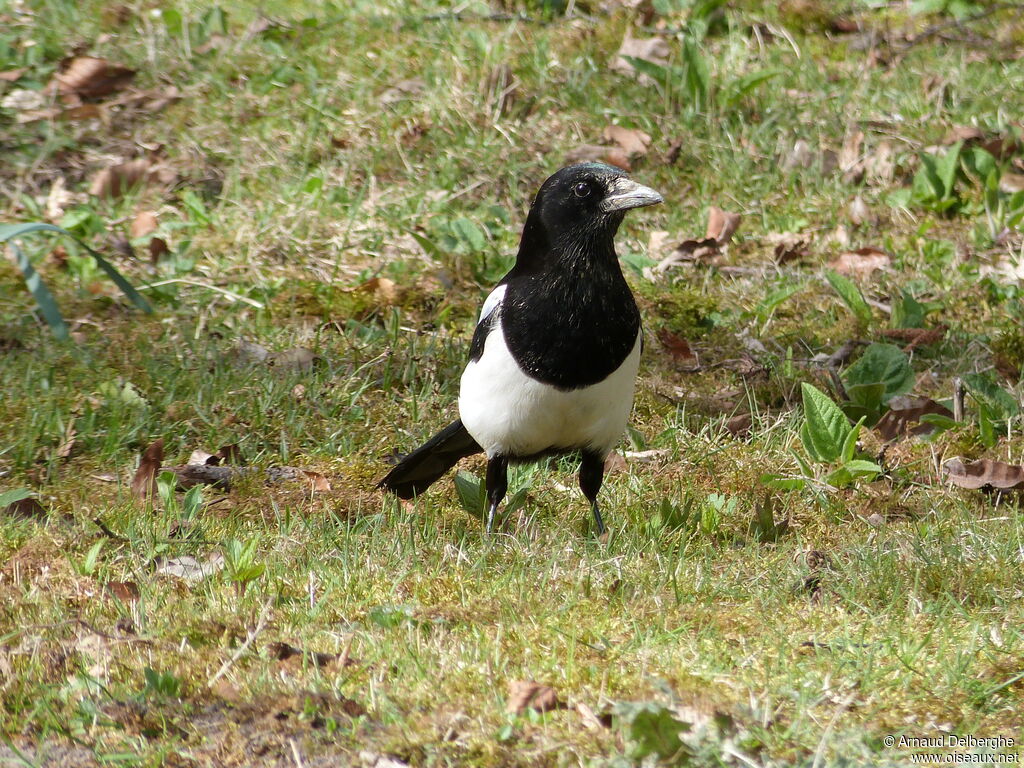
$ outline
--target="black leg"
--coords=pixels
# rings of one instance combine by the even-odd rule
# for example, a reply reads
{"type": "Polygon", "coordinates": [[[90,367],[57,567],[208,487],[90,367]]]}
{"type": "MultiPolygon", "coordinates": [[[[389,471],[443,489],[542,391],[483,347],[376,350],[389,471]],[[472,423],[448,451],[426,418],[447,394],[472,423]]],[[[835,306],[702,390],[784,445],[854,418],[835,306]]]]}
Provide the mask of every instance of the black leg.
{"type": "Polygon", "coordinates": [[[507,473],[508,459],[499,455],[489,459],[487,467],[486,484],[488,507],[486,523],[486,529],[488,533],[492,532],[495,514],[498,506],[506,494],[507,490],[507,473]]]}
{"type": "Polygon", "coordinates": [[[594,453],[583,452],[579,475],[579,484],[584,495],[591,503],[596,529],[599,536],[605,532],[605,528],[597,501],[597,496],[603,482],[604,464],[603,458],[594,453]]]}

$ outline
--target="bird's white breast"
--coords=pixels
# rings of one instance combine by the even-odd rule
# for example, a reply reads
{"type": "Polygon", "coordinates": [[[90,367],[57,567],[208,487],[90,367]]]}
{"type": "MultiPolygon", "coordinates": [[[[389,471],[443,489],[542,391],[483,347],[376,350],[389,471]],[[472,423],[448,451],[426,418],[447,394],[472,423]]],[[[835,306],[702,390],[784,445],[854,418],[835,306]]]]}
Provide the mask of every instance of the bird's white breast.
{"type": "Polygon", "coordinates": [[[488,455],[527,456],[553,449],[588,449],[605,456],[623,435],[632,406],[642,338],[638,333],[633,349],[621,365],[601,382],[579,389],[564,391],[531,378],[521,369],[509,350],[501,329],[500,295],[491,307],[490,297],[481,318],[494,311],[499,312],[479,359],[469,363],[462,376],[459,403],[460,417],[467,430],[488,455]]]}

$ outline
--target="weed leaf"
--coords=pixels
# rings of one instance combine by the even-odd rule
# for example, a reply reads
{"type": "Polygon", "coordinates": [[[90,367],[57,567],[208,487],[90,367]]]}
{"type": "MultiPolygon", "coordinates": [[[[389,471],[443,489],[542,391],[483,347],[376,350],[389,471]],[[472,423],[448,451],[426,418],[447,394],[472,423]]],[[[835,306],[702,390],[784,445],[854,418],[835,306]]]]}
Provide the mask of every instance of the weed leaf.
{"type": "Polygon", "coordinates": [[[826,269],[825,274],[826,278],[832,287],[851,311],[861,325],[866,326],[870,324],[872,317],[871,309],[865,300],[859,288],[854,282],[831,269],[826,269]]]}
{"type": "Polygon", "coordinates": [[[800,431],[801,440],[808,455],[817,462],[826,463],[836,461],[841,456],[844,443],[851,428],[845,414],[827,395],[812,385],[805,382],[801,384],[804,413],[804,422],[800,431]]]}

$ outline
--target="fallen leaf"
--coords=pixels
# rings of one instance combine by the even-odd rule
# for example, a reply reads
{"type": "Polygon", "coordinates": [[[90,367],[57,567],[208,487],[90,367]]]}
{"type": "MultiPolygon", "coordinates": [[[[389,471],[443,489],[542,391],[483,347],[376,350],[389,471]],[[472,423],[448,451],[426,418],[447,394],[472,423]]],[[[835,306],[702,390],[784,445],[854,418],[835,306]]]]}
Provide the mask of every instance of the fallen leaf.
{"type": "Polygon", "coordinates": [[[1024,467],[988,459],[982,459],[965,464],[960,458],[954,458],[946,461],[942,468],[948,482],[956,486],[973,490],[988,488],[1000,490],[1017,490],[1024,489],[1024,467]]]}
{"type": "Polygon", "coordinates": [[[781,163],[781,168],[786,171],[790,171],[799,168],[807,168],[811,166],[815,158],[815,154],[807,141],[802,139],[798,139],[793,146],[783,157],[781,163]]]}
{"type": "Polygon", "coordinates": [[[210,576],[215,574],[224,569],[226,564],[224,556],[219,553],[212,553],[203,560],[187,555],[169,559],[163,558],[156,558],[156,573],[170,576],[181,579],[190,584],[195,584],[210,576]]]}
{"type": "Polygon", "coordinates": [[[66,187],[66,183],[63,176],[58,176],[51,186],[47,196],[46,207],[46,216],[51,221],[56,221],[62,218],[67,207],[75,201],[75,196],[66,187]]]}
{"type": "Polygon", "coordinates": [[[727,212],[715,206],[710,206],[708,213],[708,222],[705,237],[716,241],[719,247],[729,243],[739,225],[742,218],[740,214],[727,212]]]}
{"type": "Polygon", "coordinates": [[[841,254],[828,265],[835,271],[845,275],[856,275],[865,276],[877,270],[887,269],[891,264],[891,257],[885,250],[868,246],[845,252],[841,254]]]}
{"type": "MultiPolygon", "coordinates": [[[[267,649],[271,658],[282,662],[297,658],[305,660],[318,667],[327,667],[339,659],[339,654],[314,652],[301,649],[284,642],[273,642],[268,644],[267,649]]],[[[345,659],[345,666],[352,666],[359,662],[354,659],[345,659]]]]}
{"type": "Polygon", "coordinates": [[[849,203],[846,207],[846,213],[849,220],[855,227],[865,223],[872,221],[873,217],[869,207],[860,195],[856,195],[849,203]]]}
{"type": "Polygon", "coordinates": [[[314,365],[319,359],[315,353],[305,348],[295,348],[268,355],[267,364],[282,370],[307,371],[312,369],[314,365]]]}
{"type": "Polygon", "coordinates": [[[668,453],[668,449],[650,449],[638,451],[624,451],[622,455],[625,459],[642,463],[650,463],[659,458],[666,456],[668,453]]]}
{"type": "Polygon", "coordinates": [[[1000,176],[999,183],[999,190],[1005,194],[1015,194],[1024,190],[1024,174],[1006,171],[1000,176]]]}
{"type": "Polygon", "coordinates": [[[980,141],[985,138],[985,133],[979,128],[972,126],[954,125],[947,133],[942,141],[943,145],[951,145],[961,141],[966,143],[980,141]]]}
{"type": "MultiPolygon", "coordinates": [[[[634,65],[627,59],[631,58],[643,60],[659,66],[667,67],[671,50],[668,42],[662,38],[656,37],[642,39],[633,37],[627,32],[620,47],[610,65],[610,70],[627,75],[637,75],[634,65]]],[[[641,84],[650,85],[655,81],[645,74],[640,74],[637,79],[641,84]]]]}
{"type": "Polygon", "coordinates": [[[773,254],[775,262],[780,265],[794,261],[805,260],[809,255],[809,241],[804,237],[795,233],[771,233],[765,238],[769,243],[774,245],[773,254]]]}
{"type": "Polygon", "coordinates": [[[105,115],[103,105],[88,103],[67,108],[60,111],[56,116],[59,119],[73,122],[94,119],[103,119],[105,115]]]}
{"type": "Polygon", "coordinates": [[[34,520],[41,521],[46,519],[47,515],[47,511],[35,497],[28,497],[11,502],[3,508],[3,515],[5,516],[23,520],[34,520]]]}
{"type": "Polygon", "coordinates": [[[158,265],[160,258],[171,251],[165,239],[161,237],[152,237],[149,242],[148,248],[150,256],[150,263],[155,266],[158,265]]]}
{"type": "Polygon", "coordinates": [[[577,702],[574,707],[581,718],[582,725],[589,730],[603,730],[611,727],[612,723],[612,718],[606,715],[603,719],[596,714],[593,709],[583,702],[577,702]]]}
{"type": "Polygon", "coordinates": [[[882,140],[872,153],[868,154],[864,160],[864,175],[867,182],[870,186],[887,186],[892,183],[896,171],[895,152],[892,145],[888,140],[882,140]]]}
{"type": "Polygon", "coordinates": [[[390,105],[405,99],[410,99],[423,93],[426,88],[426,82],[421,78],[412,78],[399,81],[395,83],[381,94],[379,101],[382,105],[390,105]]]}
{"type": "Polygon", "coordinates": [[[309,470],[302,470],[303,475],[309,480],[312,491],[317,492],[326,492],[331,490],[331,485],[325,476],[317,472],[309,470]]]}
{"type": "Polygon", "coordinates": [[[76,431],[74,427],[74,421],[73,419],[68,422],[62,441],[57,448],[54,454],[56,458],[62,459],[66,459],[70,456],[76,441],[76,431]]]}
{"type": "Polygon", "coordinates": [[[864,166],[861,149],[865,136],[864,132],[855,127],[851,127],[847,132],[844,138],[843,144],[837,156],[837,167],[842,174],[845,183],[858,183],[864,176],[864,166]]]}
{"type": "Polygon", "coordinates": [[[4,71],[0,71],[0,81],[9,82],[16,82],[27,70],[27,68],[18,68],[4,71]]]}
{"type": "Polygon", "coordinates": [[[0,107],[14,111],[24,112],[27,111],[38,110],[46,104],[46,97],[41,91],[25,89],[16,89],[5,95],[0,102],[0,107]]]}
{"type": "Polygon", "coordinates": [[[53,77],[47,87],[49,91],[64,95],[73,95],[86,99],[96,98],[108,95],[126,87],[135,76],[135,70],[111,62],[105,59],[87,56],[76,56],[62,62],[60,70],[53,77]]]}
{"type": "Polygon", "coordinates": [[[690,346],[687,340],[665,328],[660,328],[656,334],[658,339],[666,350],[676,362],[684,362],[690,364],[697,364],[697,358],[690,346]]]}
{"type": "Polygon", "coordinates": [[[97,197],[108,198],[116,198],[122,196],[131,189],[144,185],[149,181],[152,171],[152,165],[147,158],[138,158],[108,167],[101,170],[94,176],[89,189],[89,193],[97,197]]]}
{"type": "Polygon", "coordinates": [[[617,147],[583,144],[566,153],[565,160],[566,164],[586,162],[600,162],[617,167],[628,172],[633,169],[626,153],[617,147]]]}
{"type": "Polygon", "coordinates": [[[395,306],[399,301],[398,290],[395,282],[389,278],[379,277],[374,277],[357,286],[354,290],[373,294],[375,302],[378,306],[383,307],[395,306]]]}
{"type": "Polygon", "coordinates": [[[737,438],[749,435],[752,424],[752,417],[750,413],[738,414],[732,417],[726,422],[725,426],[727,430],[733,437],[737,438]]]}
{"type": "Polygon", "coordinates": [[[130,226],[129,234],[132,239],[137,239],[150,234],[158,228],[157,213],[150,211],[141,211],[134,218],[130,226]]]}
{"type": "Polygon", "coordinates": [[[943,339],[947,330],[947,326],[939,326],[931,329],[917,328],[885,329],[880,332],[883,337],[903,342],[907,344],[906,352],[919,346],[937,343],[943,339]]]}
{"type": "Polygon", "coordinates": [[[617,144],[630,158],[641,156],[646,154],[652,139],[650,135],[640,130],[627,128],[617,125],[608,125],[603,132],[603,138],[605,142],[617,144]]]}
{"type": "Polygon", "coordinates": [[[132,494],[137,498],[145,500],[156,495],[156,478],[162,463],[163,455],[163,438],[159,438],[147,447],[141,458],[138,468],[133,478],[131,485],[132,494]]]}
{"type": "Polygon", "coordinates": [[[606,458],[604,464],[604,470],[606,474],[611,474],[621,472],[626,470],[628,465],[624,457],[616,451],[612,451],[606,458]]]}
{"type": "Polygon", "coordinates": [[[506,711],[512,714],[522,714],[525,710],[530,709],[541,713],[565,707],[559,700],[554,688],[531,681],[512,681],[509,685],[509,695],[506,707],[506,711]]]}
{"type": "Polygon", "coordinates": [[[125,603],[134,602],[138,600],[140,596],[140,591],[138,585],[132,581],[123,582],[119,581],[106,582],[105,589],[109,594],[125,603]]]}
{"type": "Polygon", "coordinates": [[[935,429],[932,425],[920,423],[921,417],[927,414],[939,414],[953,419],[953,414],[948,408],[929,398],[921,397],[898,396],[890,401],[889,409],[876,424],[874,428],[885,441],[894,441],[909,435],[926,435],[935,429]]]}

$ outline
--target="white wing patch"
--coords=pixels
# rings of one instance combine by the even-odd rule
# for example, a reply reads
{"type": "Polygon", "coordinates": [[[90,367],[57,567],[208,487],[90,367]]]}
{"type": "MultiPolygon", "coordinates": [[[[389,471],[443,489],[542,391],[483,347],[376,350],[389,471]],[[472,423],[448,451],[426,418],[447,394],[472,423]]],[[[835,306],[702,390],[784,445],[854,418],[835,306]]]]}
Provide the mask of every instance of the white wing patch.
{"type": "Polygon", "coordinates": [[[486,299],[482,307],[478,324],[482,322],[486,319],[498,308],[502,301],[506,291],[506,285],[500,285],[491,292],[486,299]]]}

